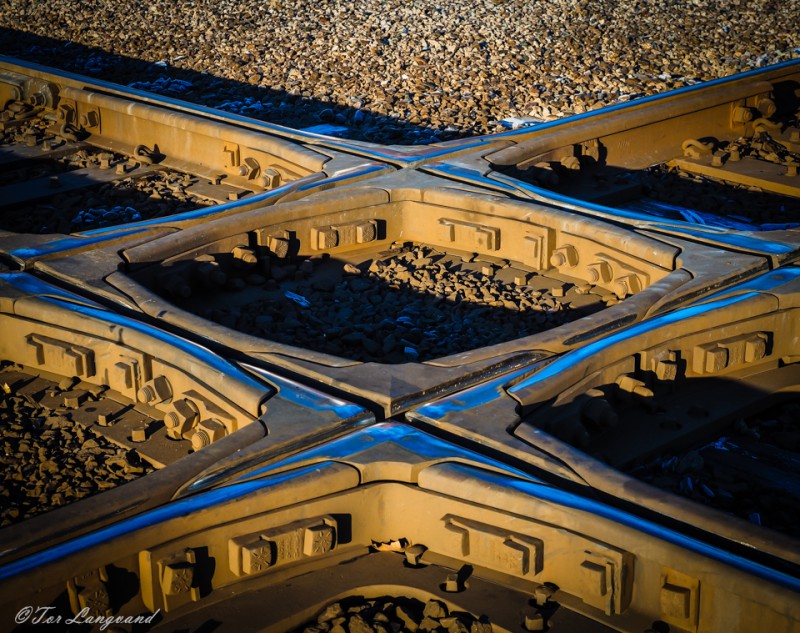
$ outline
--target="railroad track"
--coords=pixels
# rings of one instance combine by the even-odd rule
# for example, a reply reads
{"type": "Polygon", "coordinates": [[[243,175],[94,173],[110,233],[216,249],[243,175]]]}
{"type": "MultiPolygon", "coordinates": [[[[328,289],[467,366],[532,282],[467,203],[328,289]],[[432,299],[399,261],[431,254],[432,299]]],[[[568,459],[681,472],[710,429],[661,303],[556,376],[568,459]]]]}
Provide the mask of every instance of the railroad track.
{"type": "Polygon", "coordinates": [[[797,341],[800,241],[800,129],[800,64],[790,63],[535,127],[428,147],[379,147],[275,126],[8,60],[0,60],[0,262],[0,422],[3,428],[2,536],[3,630],[13,628],[12,618],[103,618],[123,630],[201,629],[214,621],[229,629],[257,620],[264,631],[751,630],[756,626],[793,631],[799,623],[800,551],[795,518],[800,498],[797,341]]]}

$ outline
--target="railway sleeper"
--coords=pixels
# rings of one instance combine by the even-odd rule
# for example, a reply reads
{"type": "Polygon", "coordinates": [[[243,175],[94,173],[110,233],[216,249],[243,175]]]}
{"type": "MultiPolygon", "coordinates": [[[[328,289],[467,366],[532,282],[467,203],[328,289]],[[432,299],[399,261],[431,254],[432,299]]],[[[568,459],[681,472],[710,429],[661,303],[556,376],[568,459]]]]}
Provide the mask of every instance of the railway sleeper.
{"type": "MultiPolygon", "coordinates": [[[[430,168],[434,172],[539,201],[562,205],[581,213],[708,240],[744,244],[742,235],[731,242],[726,233],[746,234],[754,249],[759,241],[776,241],[791,246],[792,240],[781,232],[800,228],[800,180],[796,177],[800,156],[798,72],[796,62],[746,76],[738,76],[556,122],[495,136],[497,148],[449,158],[430,168]]],[[[793,256],[791,247],[777,259],[788,262],[793,256]]]]}
{"type": "MultiPolygon", "coordinates": [[[[191,473],[233,450],[241,450],[271,432],[265,451],[309,434],[334,433],[334,429],[372,419],[362,408],[336,401],[258,369],[242,369],[203,348],[140,323],[109,313],[98,305],[20,273],[0,274],[3,296],[0,357],[4,362],[0,375],[0,405],[4,451],[2,518],[4,527],[151,472],[178,463],[177,472],[191,473]],[[221,447],[194,460],[212,444],[221,447]],[[242,435],[234,432],[251,425],[256,428],[242,435]]],[[[77,519],[86,528],[89,515],[110,517],[155,503],[159,497],[154,494],[122,510],[106,507],[103,501],[88,499],[80,513],[62,520],[69,524],[77,519]]],[[[170,484],[173,489],[183,481],[179,478],[170,484]]],[[[25,542],[26,530],[16,533],[25,542]]]]}
{"type": "Polygon", "coordinates": [[[766,258],[709,249],[672,237],[665,239],[545,207],[489,195],[470,188],[454,189],[441,179],[419,173],[407,172],[373,178],[368,186],[346,187],[302,200],[245,213],[126,248],[95,249],[90,256],[38,262],[38,270],[197,336],[372,404],[388,417],[434,396],[584,344],[651,315],[697,299],[713,287],[723,287],[768,267],[766,258]]]}
{"type": "MultiPolygon", "coordinates": [[[[376,149],[371,155],[417,167],[387,176],[388,168],[359,164],[368,186],[342,181],[330,192],[310,194],[306,184],[293,193],[309,197],[191,227],[192,223],[75,248],[76,240],[35,241],[6,236],[0,248],[37,274],[3,274],[2,315],[10,324],[5,410],[26,409],[25,386],[64,413],[114,391],[97,347],[153,352],[142,366],[158,369],[126,394],[136,409],[179,420],[172,435],[213,440],[208,446],[134,481],[2,530],[3,613],[24,614],[34,586],[42,618],[133,618],[156,629],[204,627],[213,616],[235,627],[245,618],[275,632],[317,624],[359,626],[378,606],[389,624],[423,629],[528,630],[793,630],[799,620],[797,538],[769,530],[770,514],[756,510],[741,521],[697,502],[707,491],[726,499],[742,489],[734,470],[753,480],[752,457],[767,454],[776,464],[758,486],[783,482],[791,470],[792,404],[772,400],[797,390],[796,268],[797,239],[790,227],[712,227],[586,202],[533,185],[487,169],[487,164],[505,169],[540,165],[542,171],[578,175],[589,162],[607,160],[610,146],[625,155],[634,129],[644,127],[655,139],[677,119],[686,150],[718,168],[719,125],[764,146],[782,135],[796,85],[791,64],[703,87],[597,114],[610,129],[572,138],[573,125],[500,135],[470,156],[467,145],[415,155],[376,149]],[[516,326],[529,311],[538,330],[482,348],[422,349],[428,319],[474,308],[475,338],[501,329],[491,317],[499,310],[516,326]],[[389,298],[374,284],[405,293],[390,326],[404,335],[378,347],[341,299],[375,310],[389,298]],[[206,388],[222,410],[242,415],[233,434],[222,419],[200,429],[201,406],[171,406],[180,381],[206,388]],[[339,349],[305,347],[309,312],[332,291],[315,319],[337,319],[339,349]],[[680,471],[679,491],[693,500],[658,491],[641,472],[654,462],[680,471]],[[701,478],[706,466],[728,487],[701,478]],[[562,315],[573,311],[584,318],[561,324],[562,315]],[[35,390],[46,379],[64,387],[35,390]]],[[[124,100],[116,87],[95,93],[11,73],[0,76],[0,95],[21,122],[52,110],[66,141],[113,132],[124,100]]],[[[241,121],[240,135],[222,147],[230,182],[255,172],[242,148],[257,141],[241,121]]],[[[161,136],[113,140],[114,148],[144,158],[182,161],[161,136]]],[[[673,151],[654,161],[639,152],[624,170],[643,169],[678,157],[673,151]]],[[[166,123],[148,98],[130,110],[166,123]]],[[[373,151],[352,145],[354,155],[373,151]]]]}
{"type": "Polygon", "coordinates": [[[414,421],[485,444],[539,468],[545,467],[544,456],[558,459],[573,481],[583,482],[625,504],[634,504],[669,524],[678,521],[687,532],[703,531],[709,540],[726,539],[736,548],[746,543],[743,554],[798,565],[796,523],[794,519],[797,446],[796,394],[799,382],[796,344],[798,269],[789,266],[714,294],[695,304],[644,321],[524,372],[520,371],[473,388],[460,395],[417,408],[408,414],[414,421]],[[761,470],[754,465],[755,458],[768,461],[761,470]],[[776,415],[763,414],[773,406],[780,407],[776,415]]]}
{"type": "Polygon", "coordinates": [[[222,485],[191,490],[152,512],[1,566],[3,612],[16,613],[30,601],[29,587],[37,587],[37,598],[49,617],[144,618],[154,631],[199,626],[211,617],[224,623],[256,618],[263,631],[304,630],[307,622],[352,623],[375,615],[378,603],[388,625],[395,621],[407,629],[425,626],[429,631],[465,623],[491,624],[491,631],[569,630],[580,631],[669,629],[724,631],[732,626],[790,628],[795,620],[796,578],[756,565],[597,500],[549,486],[534,476],[396,421],[357,430],[329,442],[315,443],[280,461],[252,460],[240,476],[222,485]],[[356,613],[347,607],[367,603],[356,613]]]}
{"type": "Polygon", "coordinates": [[[223,114],[212,111],[201,113],[191,106],[163,102],[111,84],[78,81],[55,71],[46,73],[4,60],[0,64],[0,162],[9,169],[2,192],[3,205],[16,207],[16,213],[5,213],[4,230],[37,233],[72,233],[177,215],[176,222],[196,222],[211,213],[228,212],[267,202],[316,180],[357,170],[367,162],[333,150],[317,151],[304,143],[277,137],[278,128],[262,124],[225,121],[223,114]],[[154,170],[168,175],[163,186],[145,187],[145,199],[118,200],[124,186],[96,191],[102,183],[135,180],[154,170]],[[67,171],[60,165],[87,148],[98,157],[84,172],[67,171]],[[107,212],[97,221],[84,221],[90,210],[107,212]],[[181,181],[177,203],[166,204],[174,197],[175,182],[181,181]],[[85,196],[63,195],[75,190],[92,190],[85,196]],[[26,178],[24,173],[42,173],[41,179],[26,178]],[[191,213],[192,209],[210,205],[213,209],[191,213]],[[128,213],[110,213],[117,208],[132,210],[128,213]]]}

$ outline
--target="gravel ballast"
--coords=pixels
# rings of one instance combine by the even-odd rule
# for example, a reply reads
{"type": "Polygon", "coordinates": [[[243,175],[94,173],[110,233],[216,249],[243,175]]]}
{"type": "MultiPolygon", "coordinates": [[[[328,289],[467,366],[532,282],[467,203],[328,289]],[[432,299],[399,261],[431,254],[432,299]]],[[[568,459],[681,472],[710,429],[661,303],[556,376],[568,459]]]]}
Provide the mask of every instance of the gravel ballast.
{"type": "Polygon", "coordinates": [[[487,261],[445,253],[425,245],[404,242],[357,265],[326,257],[309,258],[299,263],[274,258],[261,262],[258,268],[223,271],[219,263],[202,258],[181,264],[159,276],[163,294],[185,308],[218,323],[254,336],[364,362],[397,363],[422,362],[536,334],[582,317],[619,302],[617,297],[598,287],[565,282],[514,268],[508,260],[487,261]],[[203,272],[211,269],[216,277],[203,272]]]}
{"type": "Polygon", "coordinates": [[[69,406],[53,406],[55,402],[68,398],[75,381],[65,378],[60,385],[17,372],[14,366],[2,360],[0,375],[0,465],[0,528],[125,483],[153,471],[153,467],[135,452],[118,445],[73,420],[73,409],[69,406]],[[26,383],[39,385],[36,390],[24,389],[26,383]]]}
{"type": "Polygon", "coordinates": [[[800,56],[795,3],[773,1],[710,3],[688,0],[667,3],[645,0],[628,3],[592,3],[585,0],[447,2],[441,3],[371,0],[355,4],[328,0],[291,0],[198,2],[187,0],[155,0],[144,6],[118,0],[90,3],[62,0],[44,4],[5,0],[0,16],[0,52],[25,59],[295,127],[329,124],[349,128],[347,136],[386,143],[423,143],[495,131],[506,117],[530,117],[546,120],[755,68],[800,56]]]}

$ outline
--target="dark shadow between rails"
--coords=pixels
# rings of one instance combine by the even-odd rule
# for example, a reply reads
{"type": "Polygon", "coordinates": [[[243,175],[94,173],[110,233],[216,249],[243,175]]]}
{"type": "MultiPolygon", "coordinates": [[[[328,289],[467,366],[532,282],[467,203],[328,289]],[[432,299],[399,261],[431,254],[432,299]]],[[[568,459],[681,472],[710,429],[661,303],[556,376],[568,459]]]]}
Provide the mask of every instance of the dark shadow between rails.
{"type": "Polygon", "coordinates": [[[186,260],[166,266],[149,267],[132,276],[179,308],[247,335],[359,362],[393,364],[424,362],[537,334],[596,312],[606,307],[599,296],[592,298],[569,291],[563,299],[552,296],[549,286],[555,281],[535,276],[528,285],[519,285],[501,277],[502,269],[490,275],[480,273],[480,265],[451,259],[441,252],[426,249],[421,266],[400,258],[414,251],[398,251],[394,254],[367,260],[356,266],[332,257],[292,260],[267,259],[246,268],[229,256],[218,255],[213,262],[186,260]],[[396,264],[401,270],[399,278],[387,272],[396,264]],[[436,263],[443,262],[437,274],[436,263]]]}
{"type": "Polygon", "coordinates": [[[582,158],[580,170],[571,170],[556,162],[544,163],[521,170],[515,165],[495,165],[497,170],[509,177],[575,199],[672,221],[686,221],[739,230],[779,230],[800,220],[800,200],[779,193],[748,188],[740,184],[690,176],[664,163],[640,170],[632,170],[582,158]]]}
{"type": "MultiPolygon", "coordinates": [[[[639,371],[635,375],[645,387],[637,393],[628,392],[619,381],[599,386],[565,404],[546,403],[523,416],[523,426],[539,428],[590,455],[611,468],[622,471],[657,489],[664,490],[729,516],[735,516],[756,525],[762,525],[795,539],[800,537],[795,517],[800,509],[800,398],[794,390],[800,375],[796,365],[773,369],[769,377],[777,390],[772,393],[756,381],[718,377],[684,377],[680,368],[676,380],[659,380],[651,371],[639,371]]],[[[643,497],[638,502],[648,505],[643,497]]]]}
{"type": "Polygon", "coordinates": [[[279,90],[262,85],[219,77],[203,72],[173,66],[169,61],[153,62],[110,53],[98,48],[0,27],[0,54],[31,62],[197,104],[296,129],[302,129],[327,126],[317,131],[347,139],[385,144],[415,145],[441,142],[469,135],[452,129],[430,129],[390,116],[364,109],[359,99],[353,94],[352,104],[327,102],[311,96],[308,92],[279,90]]]}

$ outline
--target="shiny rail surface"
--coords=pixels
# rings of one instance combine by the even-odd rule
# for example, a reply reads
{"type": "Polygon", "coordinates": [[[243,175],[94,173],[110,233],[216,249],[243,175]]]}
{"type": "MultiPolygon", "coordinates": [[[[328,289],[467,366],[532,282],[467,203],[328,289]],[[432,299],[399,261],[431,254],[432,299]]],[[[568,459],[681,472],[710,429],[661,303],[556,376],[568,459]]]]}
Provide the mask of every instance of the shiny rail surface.
{"type": "Polygon", "coordinates": [[[171,630],[350,631],[663,631],[800,630],[800,371],[800,175],[800,63],[792,62],[512,132],[422,147],[383,147],[284,128],[0,57],[0,427],[4,450],[0,510],[0,631],[39,625],[103,626],[118,631],[171,630]]]}

